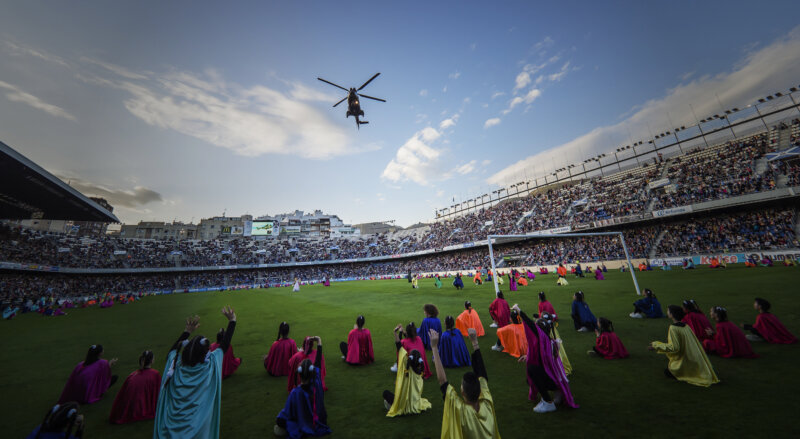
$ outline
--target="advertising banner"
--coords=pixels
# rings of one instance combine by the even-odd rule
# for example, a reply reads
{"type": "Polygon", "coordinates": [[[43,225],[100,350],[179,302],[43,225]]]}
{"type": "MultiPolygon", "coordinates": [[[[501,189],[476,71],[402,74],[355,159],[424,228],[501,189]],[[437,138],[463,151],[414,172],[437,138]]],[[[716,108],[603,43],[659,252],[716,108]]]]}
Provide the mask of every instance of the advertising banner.
{"type": "Polygon", "coordinates": [[[252,231],[253,221],[249,221],[247,220],[243,222],[243,233],[242,231],[243,236],[252,236],[252,231]]]}
{"type": "Polygon", "coordinates": [[[275,228],[275,223],[272,221],[252,221],[251,230],[251,236],[273,236],[277,234],[275,228]]]}
{"type": "Polygon", "coordinates": [[[648,185],[650,189],[654,189],[662,187],[668,185],[670,182],[669,178],[662,178],[664,179],[654,180],[656,181],[651,181],[648,185]]]}
{"type": "Polygon", "coordinates": [[[563,226],[549,229],[541,230],[528,233],[526,235],[532,236],[555,235],[553,234],[567,233],[571,231],[571,226],[563,226]]]}
{"type": "Polygon", "coordinates": [[[683,206],[666,209],[653,211],[653,217],[657,218],[681,214],[685,213],[689,213],[693,211],[691,205],[686,205],[688,206],[683,206]]]}
{"type": "Polygon", "coordinates": [[[288,235],[299,235],[301,232],[301,226],[283,226],[282,231],[288,235]]]}

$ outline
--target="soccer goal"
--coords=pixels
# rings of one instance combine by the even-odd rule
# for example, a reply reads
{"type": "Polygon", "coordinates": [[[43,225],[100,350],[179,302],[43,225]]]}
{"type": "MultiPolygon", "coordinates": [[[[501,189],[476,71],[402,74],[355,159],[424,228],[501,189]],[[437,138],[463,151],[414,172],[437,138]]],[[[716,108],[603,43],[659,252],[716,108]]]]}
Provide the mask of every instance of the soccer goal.
{"type": "Polygon", "coordinates": [[[578,238],[604,236],[614,236],[618,237],[625,255],[625,260],[632,279],[636,294],[641,295],[635,272],[627,246],[622,232],[588,232],[584,233],[565,233],[553,234],[531,235],[491,235],[487,236],[488,245],[494,284],[495,292],[499,292],[496,265],[494,254],[494,245],[518,242],[534,239],[546,239],[551,240],[561,238],[578,238]]]}

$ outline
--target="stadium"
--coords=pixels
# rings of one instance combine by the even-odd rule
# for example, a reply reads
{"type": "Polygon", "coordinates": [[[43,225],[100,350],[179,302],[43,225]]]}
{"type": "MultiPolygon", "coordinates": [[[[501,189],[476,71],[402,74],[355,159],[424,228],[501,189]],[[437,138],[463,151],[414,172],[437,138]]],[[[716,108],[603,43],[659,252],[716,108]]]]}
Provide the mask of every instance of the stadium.
{"type": "MultiPolygon", "coordinates": [[[[767,94],[709,104],[696,95],[686,108],[712,108],[711,113],[685,115],[675,124],[667,112],[636,122],[646,128],[618,143],[601,142],[559,163],[538,157],[510,163],[502,179],[483,177],[491,186],[438,200],[432,219],[417,214],[410,227],[399,227],[380,207],[369,209],[359,225],[343,221],[356,203],[338,199],[330,211],[260,214],[292,205],[249,194],[250,213],[185,220],[150,220],[143,203],[130,201],[145,189],[125,192],[84,184],[82,173],[65,179],[62,167],[26,144],[23,129],[0,124],[0,280],[3,317],[3,408],[10,420],[8,437],[36,437],[31,431],[81,431],[84,437],[305,437],[330,434],[341,437],[525,437],[536,431],[565,435],[603,434],[618,437],[799,435],[791,416],[791,402],[800,383],[791,369],[800,356],[795,337],[800,331],[800,237],[800,85],[767,77],[767,94]],[[100,391],[78,389],[86,362],[106,367],[100,391]],[[725,355],[719,338],[728,317],[747,354],[725,355]],[[144,370],[155,376],[152,389],[131,398],[142,406],[123,405],[144,370]],[[776,337],[757,323],[772,310],[779,321],[776,337]],[[444,349],[445,335],[465,352],[456,363],[444,349]],[[597,350],[610,333],[619,343],[615,356],[597,350]],[[352,346],[366,327],[370,353],[352,346]],[[684,331],[695,352],[673,339],[684,331]],[[641,306],[656,297],[657,317],[641,306]],[[426,369],[417,371],[408,359],[416,355],[426,369]],[[290,346],[286,359],[275,354],[281,344],[290,346]],[[481,327],[477,339],[462,325],[481,327]],[[470,378],[481,395],[470,397],[470,378]],[[578,308],[591,306],[589,322],[578,308]],[[408,347],[420,338],[420,351],[408,347]]],[[[435,137],[423,129],[413,138],[427,148],[460,118],[439,123],[435,137]]],[[[327,197],[326,181],[309,172],[302,178],[327,197]]],[[[116,90],[150,73],[124,72],[116,90]]],[[[370,105],[372,123],[357,131],[380,130],[379,111],[370,105]]],[[[17,42],[6,42],[8,51],[34,53],[17,42]]],[[[517,78],[513,94],[538,80],[517,78]]],[[[800,51],[781,53],[800,66],[800,51]]],[[[135,115],[135,97],[129,97],[125,107],[135,115]]],[[[9,94],[4,106],[26,100],[9,94]]],[[[41,101],[35,109],[59,113],[41,101]]],[[[427,181],[418,185],[423,192],[435,192],[427,181]]],[[[800,46],[795,30],[788,43],[800,46]]],[[[161,129],[182,130],[153,121],[161,129]]]]}

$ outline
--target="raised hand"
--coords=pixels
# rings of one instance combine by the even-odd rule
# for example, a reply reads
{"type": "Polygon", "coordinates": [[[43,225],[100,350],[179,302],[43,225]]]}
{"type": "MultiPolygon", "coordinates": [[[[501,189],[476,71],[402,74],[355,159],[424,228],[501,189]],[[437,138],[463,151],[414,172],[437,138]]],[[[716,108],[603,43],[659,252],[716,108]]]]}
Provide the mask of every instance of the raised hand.
{"type": "Polygon", "coordinates": [[[440,336],[438,332],[433,329],[429,329],[429,334],[431,347],[434,348],[438,348],[440,336]]]}
{"type": "Polygon", "coordinates": [[[227,318],[229,322],[232,321],[236,321],[236,315],[234,311],[230,306],[227,306],[222,308],[222,314],[227,318]]]}
{"type": "Polygon", "coordinates": [[[191,333],[195,331],[199,326],[199,320],[200,320],[199,316],[195,315],[186,319],[185,332],[191,333]]]}
{"type": "Polygon", "coordinates": [[[468,335],[472,344],[474,350],[479,348],[478,340],[476,330],[473,328],[468,328],[468,335]]]}
{"type": "Polygon", "coordinates": [[[117,364],[118,358],[112,358],[112,359],[108,361],[109,365],[109,366],[113,366],[116,362],[117,364]]]}
{"type": "Polygon", "coordinates": [[[527,355],[522,355],[518,358],[518,362],[526,362],[527,360],[527,355]]]}

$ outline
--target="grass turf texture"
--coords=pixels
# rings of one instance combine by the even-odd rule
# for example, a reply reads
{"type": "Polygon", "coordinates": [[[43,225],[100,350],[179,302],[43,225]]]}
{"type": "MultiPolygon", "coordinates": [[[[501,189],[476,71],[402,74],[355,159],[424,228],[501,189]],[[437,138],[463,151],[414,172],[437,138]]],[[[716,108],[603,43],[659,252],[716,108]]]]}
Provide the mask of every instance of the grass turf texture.
{"type": "MultiPolygon", "coordinates": [[[[280,321],[291,323],[291,336],[299,343],[306,334],[322,336],[330,390],[324,395],[333,436],[402,438],[439,437],[443,405],[435,375],[425,382],[424,393],[434,407],[422,415],[387,419],[381,397],[383,389],[394,389],[394,375],[388,370],[396,358],[391,329],[397,324],[423,320],[422,304],[437,304],[442,322],[447,314],[457,316],[463,309],[463,300],[471,300],[488,332],[480,341],[503,438],[527,437],[533,431],[596,437],[687,436],[725,437],[758,436],[798,437],[800,430],[792,414],[800,383],[795,367],[800,361],[800,345],[753,344],[761,358],[755,360],[710,358],[722,382],[710,388],[701,388],[664,378],[665,356],[645,351],[649,341],[666,339],[668,320],[636,320],[628,318],[635,297],[629,273],[610,272],[605,281],[568,277],[570,286],[556,287],[554,275],[540,276],[530,285],[513,294],[502,287],[510,304],[519,303],[523,311],[536,312],[538,290],[544,291],[562,317],[560,331],[574,370],[570,386],[580,409],[562,409],[547,415],[533,414],[523,366],[507,354],[489,350],[496,339],[487,308],[494,296],[491,283],[476,288],[470,281],[460,293],[447,282],[441,290],[434,289],[433,280],[420,280],[421,289],[413,290],[405,280],[334,283],[332,287],[308,286],[293,294],[291,288],[150,296],[132,305],[72,310],[65,317],[43,318],[38,315],[21,315],[11,321],[0,322],[0,336],[6,341],[0,351],[2,408],[7,423],[3,437],[23,437],[34,428],[57,399],[71,371],[92,343],[104,344],[106,358],[120,358],[113,370],[121,379],[100,402],[81,407],[87,421],[86,437],[138,438],[152,436],[152,421],[116,426],[106,422],[113,400],[125,376],[136,368],[139,354],[145,349],[155,350],[155,366],[163,373],[167,350],[182,331],[184,317],[195,314],[202,316],[198,333],[212,337],[226,322],[219,309],[228,303],[236,310],[238,321],[232,345],[243,362],[235,375],[223,381],[221,436],[226,438],[271,437],[274,420],[287,399],[286,377],[271,377],[263,370],[262,357],[275,339],[280,321]],[[594,334],[574,332],[569,316],[571,297],[575,290],[582,290],[595,315],[610,318],[632,358],[608,361],[585,355],[594,343],[594,334]],[[375,345],[376,364],[358,367],[349,366],[340,361],[339,342],[345,340],[358,314],[364,314],[375,345]]],[[[640,285],[654,289],[664,307],[693,297],[705,311],[713,305],[725,305],[734,323],[754,322],[753,297],[758,296],[770,299],[775,313],[794,334],[800,333],[799,268],[775,268],[638,272],[640,285]]],[[[449,380],[457,386],[466,368],[447,370],[449,380]]]]}

